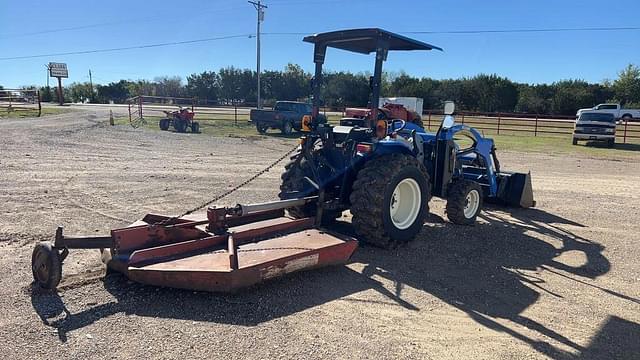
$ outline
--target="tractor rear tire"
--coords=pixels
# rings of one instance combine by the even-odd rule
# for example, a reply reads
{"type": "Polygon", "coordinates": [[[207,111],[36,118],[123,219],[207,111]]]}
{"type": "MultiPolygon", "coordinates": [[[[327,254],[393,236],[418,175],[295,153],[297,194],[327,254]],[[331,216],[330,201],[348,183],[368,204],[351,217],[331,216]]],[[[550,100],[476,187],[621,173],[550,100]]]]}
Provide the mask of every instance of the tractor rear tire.
{"type": "MultiPolygon", "coordinates": [[[[280,187],[279,199],[283,200],[292,198],[291,193],[296,192],[300,193],[295,197],[305,197],[317,194],[317,190],[307,181],[303,178],[308,177],[313,180],[313,174],[311,170],[310,165],[306,159],[302,158],[302,153],[299,151],[291,157],[291,161],[285,165],[285,170],[281,176],[282,181],[280,187]]],[[[289,215],[295,218],[315,217],[317,212],[317,207],[315,203],[310,203],[305,205],[287,208],[289,215]]],[[[323,211],[322,224],[332,223],[338,217],[342,215],[341,211],[325,210],[323,211]]]]}
{"type": "Polygon", "coordinates": [[[482,208],[483,200],[483,195],[482,190],[479,184],[473,181],[467,180],[455,180],[449,187],[446,208],[446,213],[449,220],[455,224],[464,225],[474,225],[477,217],[482,208]]]}
{"type": "Polygon", "coordinates": [[[168,130],[170,126],[170,120],[168,119],[163,119],[159,120],[159,128],[164,131],[168,130]]]}
{"type": "Polygon", "coordinates": [[[186,121],[179,119],[174,119],[173,122],[175,130],[180,133],[185,133],[187,128],[187,124],[186,121]]]}
{"type": "Polygon", "coordinates": [[[389,248],[401,243],[411,241],[421,230],[429,211],[428,203],[431,197],[431,183],[426,169],[418,160],[411,156],[402,154],[392,154],[375,158],[367,162],[358,173],[353,185],[350,197],[352,218],[352,224],[359,239],[372,245],[384,248],[389,248]]]}
{"type": "Polygon", "coordinates": [[[48,242],[40,242],[35,247],[32,254],[32,270],[34,281],[34,283],[42,288],[51,290],[56,288],[61,279],[62,273],[62,261],[56,249],[48,242]]]}

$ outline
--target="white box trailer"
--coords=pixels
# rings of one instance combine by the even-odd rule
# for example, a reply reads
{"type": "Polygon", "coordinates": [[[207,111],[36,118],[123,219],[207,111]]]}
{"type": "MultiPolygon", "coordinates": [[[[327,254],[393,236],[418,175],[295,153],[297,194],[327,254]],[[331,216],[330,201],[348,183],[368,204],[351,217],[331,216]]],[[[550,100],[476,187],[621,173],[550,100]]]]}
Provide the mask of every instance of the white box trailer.
{"type": "Polygon", "coordinates": [[[423,110],[423,99],[414,97],[380,97],[380,106],[382,106],[386,103],[400,104],[404,106],[408,110],[414,111],[422,116],[423,110]]]}

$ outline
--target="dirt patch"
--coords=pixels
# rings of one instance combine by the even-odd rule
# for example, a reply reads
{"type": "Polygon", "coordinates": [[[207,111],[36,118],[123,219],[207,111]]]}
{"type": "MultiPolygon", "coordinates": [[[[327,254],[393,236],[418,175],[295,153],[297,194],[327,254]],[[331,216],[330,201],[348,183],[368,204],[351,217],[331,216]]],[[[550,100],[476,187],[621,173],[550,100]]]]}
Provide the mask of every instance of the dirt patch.
{"type": "MultiPolygon", "coordinates": [[[[391,252],[363,246],[348,265],[291,275],[232,295],[223,295],[141,286],[118,275],[105,276],[97,252],[90,251],[73,252],[65,263],[63,284],[57,294],[31,289],[30,257],[33,243],[50,237],[58,224],[64,224],[68,233],[100,234],[149,213],[177,214],[234,186],[279,157],[295,144],[295,140],[230,138],[171,133],[107,125],[108,112],[98,109],[35,119],[4,120],[2,124],[0,170],[0,302],[0,351],[16,358],[256,358],[461,358],[640,358],[640,278],[638,241],[640,208],[640,156],[609,160],[570,156],[504,152],[499,155],[504,168],[516,171],[531,170],[538,208],[527,210],[486,209],[475,227],[460,227],[444,221],[444,201],[432,201],[432,216],[417,240],[391,252]]],[[[267,201],[276,198],[282,167],[278,167],[222,203],[267,201]]]]}

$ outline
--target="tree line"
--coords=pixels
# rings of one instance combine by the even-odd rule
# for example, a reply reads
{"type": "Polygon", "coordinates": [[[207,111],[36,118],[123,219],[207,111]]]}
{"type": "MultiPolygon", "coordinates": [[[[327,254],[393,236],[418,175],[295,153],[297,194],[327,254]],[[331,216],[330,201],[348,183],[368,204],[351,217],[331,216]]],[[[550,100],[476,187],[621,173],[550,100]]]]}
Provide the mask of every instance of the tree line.
{"type": "MultiPolygon", "coordinates": [[[[515,112],[545,114],[574,115],[578,108],[590,107],[603,102],[618,102],[627,107],[640,107],[640,67],[631,64],[619,72],[616,80],[595,84],[580,80],[563,80],[548,84],[530,84],[518,83],[497,75],[482,74],[468,78],[438,80],[425,77],[419,78],[403,73],[396,74],[384,73],[382,96],[404,96],[424,98],[424,109],[439,109],[445,100],[453,100],[461,110],[489,112],[515,112]]],[[[160,77],[153,80],[124,80],[96,86],[92,89],[89,83],[73,83],[65,87],[65,98],[74,102],[87,101],[99,103],[124,103],[128,98],[138,95],[197,98],[199,103],[218,104],[255,104],[257,99],[256,88],[256,72],[252,70],[228,67],[215,71],[208,71],[188,76],[185,83],[180,77],[160,77]]],[[[303,70],[299,65],[289,64],[281,71],[264,71],[261,75],[261,94],[266,106],[278,100],[309,100],[311,75],[303,70]]],[[[326,106],[339,108],[346,106],[366,106],[368,99],[370,73],[328,72],[324,75],[323,96],[326,106]]],[[[41,88],[43,101],[55,100],[55,89],[41,88]]]]}

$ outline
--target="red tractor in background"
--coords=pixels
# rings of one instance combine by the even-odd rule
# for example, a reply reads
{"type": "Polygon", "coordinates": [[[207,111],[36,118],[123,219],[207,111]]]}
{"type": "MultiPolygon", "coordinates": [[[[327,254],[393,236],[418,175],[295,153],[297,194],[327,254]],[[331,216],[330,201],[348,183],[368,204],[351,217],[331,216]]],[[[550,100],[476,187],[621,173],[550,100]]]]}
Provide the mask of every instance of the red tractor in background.
{"type": "Polygon", "coordinates": [[[345,108],[345,117],[357,119],[380,120],[388,120],[399,119],[411,122],[423,128],[423,124],[420,115],[414,111],[409,110],[400,104],[390,103],[386,102],[383,106],[378,109],[378,119],[371,119],[371,109],[367,108],[345,108]]]}
{"type": "Polygon", "coordinates": [[[190,128],[192,133],[199,133],[199,123],[193,120],[195,115],[193,111],[185,107],[180,107],[179,110],[169,111],[163,110],[167,117],[159,120],[159,126],[161,130],[168,130],[170,126],[173,126],[176,131],[182,133],[186,132],[187,128],[190,128]]]}

